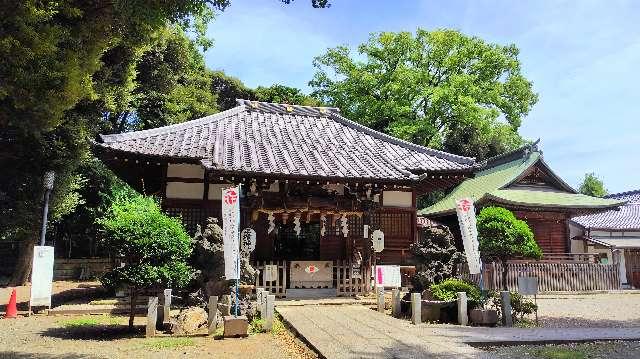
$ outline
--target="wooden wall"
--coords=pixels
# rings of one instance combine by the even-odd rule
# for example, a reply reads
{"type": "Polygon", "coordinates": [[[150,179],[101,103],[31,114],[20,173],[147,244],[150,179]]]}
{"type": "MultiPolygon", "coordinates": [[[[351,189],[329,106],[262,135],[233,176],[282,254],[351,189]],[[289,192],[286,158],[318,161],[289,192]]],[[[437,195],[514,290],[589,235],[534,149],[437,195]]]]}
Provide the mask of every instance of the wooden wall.
{"type": "Polygon", "coordinates": [[[561,212],[522,211],[521,211],[514,211],[516,217],[527,222],[534,233],[535,238],[544,253],[566,253],[570,252],[568,241],[568,228],[567,222],[569,218],[567,213],[561,212]]]}

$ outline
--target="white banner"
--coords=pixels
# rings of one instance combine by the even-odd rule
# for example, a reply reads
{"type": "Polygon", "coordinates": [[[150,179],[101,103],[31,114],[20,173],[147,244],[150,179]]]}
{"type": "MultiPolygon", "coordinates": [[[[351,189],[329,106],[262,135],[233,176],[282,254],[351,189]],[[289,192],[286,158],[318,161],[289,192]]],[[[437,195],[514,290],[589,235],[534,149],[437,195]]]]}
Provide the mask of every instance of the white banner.
{"type": "Polygon", "coordinates": [[[240,279],[239,256],[239,245],[240,209],[239,205],[240,197],[240,186],[236,187],[222,188],[222,209],[223,231],[224,263],[225,261],[225,276],[227,280],[236,279],[240,279]]]}
{"type": "Polygon", "coordinates": [[[466,198],[456,201],[456,211],[458,218],[461,233],[470,274],[479,274],[481,270],[481,265],[475,212],[473,200],[466,198]]]}
{"type": "Polygon", "coordinates": [[[54,247],[48,246],[34,246],[33,260],[32,265],[32,278],[30,298],[30,306],[46,306],[51,307],[51,299],[54,261],[54,247]]]}

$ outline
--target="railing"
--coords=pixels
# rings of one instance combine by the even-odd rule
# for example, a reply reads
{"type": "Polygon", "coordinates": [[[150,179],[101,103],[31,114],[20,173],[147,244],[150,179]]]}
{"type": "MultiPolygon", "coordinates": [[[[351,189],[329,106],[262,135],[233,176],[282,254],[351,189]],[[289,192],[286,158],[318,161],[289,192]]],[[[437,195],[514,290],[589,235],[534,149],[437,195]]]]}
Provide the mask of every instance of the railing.
{"type": "Polygon", "coordinates": [[[287,280],[288,275],[287,272],[287,261],[282,260],[280,261],[256,261],[253,267],[259,271],[257,276],[255,285],[266,290],[280,298],[286,296],[287,280]],[[265,274],[265,265],[277,265],[277,275],[275,276],[275,280],[267,281],[265,274]]]}
{"type": "MultiPolygon", "coordinates": [[[[613,264],[607,265],[587,262],[575,263],[531,262],[508,262],[507,282],[509,290],[517,290],[517,277],[522,276],[538,277],[538,292],[569,291],[583,291],[616,290],[621,288],[619,273],[619,264],[613,264]]],[[[483,277],[486,290],[500,290],[502,286],[502,265],[497,263],[489,263],[484,265],[483,277]]],[[[467,265],[459,267],[460,277],[478,283],[480,275],[469,275],[467,265]]]]}
{"type": "Polygon", "coordinates": [[[602,254],[598,253],[543,253],[542,261],[567,262],[577,262],[600,263],[601,258],[602,254]]]}
{"type": "MultiPolygon", "coordinates": [[[[366,266],[353,270],[351,261],[347,260],[335,260],[333,263],[333,281],[337,296],[347,296],[362,295],[371,291],[371,275],[370,268],[366,266]],[[354,271],[361,275],[354,275],[354,271]]],[[[281,260],[279,261],[257,261],[253,263],[253,267],[259,271],[256,280],[255,286],[267,290],[280,298],[286,297],[286,293],[288,276],[288,268],[289,262],[281,260]],[[277,265],[277,275],[274,280],[266,281],[265,270],[266,265],[277,265]]]]}

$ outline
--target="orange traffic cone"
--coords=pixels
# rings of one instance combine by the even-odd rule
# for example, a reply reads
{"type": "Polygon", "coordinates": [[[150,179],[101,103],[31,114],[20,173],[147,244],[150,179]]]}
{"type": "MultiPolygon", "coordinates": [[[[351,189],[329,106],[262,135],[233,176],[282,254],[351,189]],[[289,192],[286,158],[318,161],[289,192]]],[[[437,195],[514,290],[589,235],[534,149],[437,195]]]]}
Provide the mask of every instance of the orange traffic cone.
{"type": "Polygon", "coordinates": [[[7,306],[6,313],[4,318],[17,318],[17,312],[16,293],[16,289],[14,288],[11,294],[9,302],[7,306]]]}

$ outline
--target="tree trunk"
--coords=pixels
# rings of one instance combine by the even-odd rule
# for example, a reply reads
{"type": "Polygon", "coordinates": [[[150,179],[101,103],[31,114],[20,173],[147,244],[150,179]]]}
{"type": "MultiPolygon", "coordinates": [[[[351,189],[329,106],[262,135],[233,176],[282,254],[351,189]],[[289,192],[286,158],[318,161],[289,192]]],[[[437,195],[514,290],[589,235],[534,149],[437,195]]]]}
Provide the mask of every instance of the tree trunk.
{"type": "Polygon", "coordinates": [[[128,327],[129,325],[129,331],[133,331],[134,327],[134,321],[135,317],[136,305],[138,294],[136,289],[132,287],[129,288],[130,292],[130,313],[128,327]]]}
{"type": "Polygon", "coordinates": [[[29,280],[32,269],[32,263],[34,247],[35,243],[33,239],[31,240],[24,240],[20,242],[18,250],[18,259],[16,264],[10,281],[9,286],[21,286],[26,284],[29,280]]]}
{"type": "Polygon", "coordinates": [[[508,279],[507,281],[508,275],[508,268],[506,259],[501,261],[502,269],[502,289],[506,291],[508,291],[508,279]]]}

